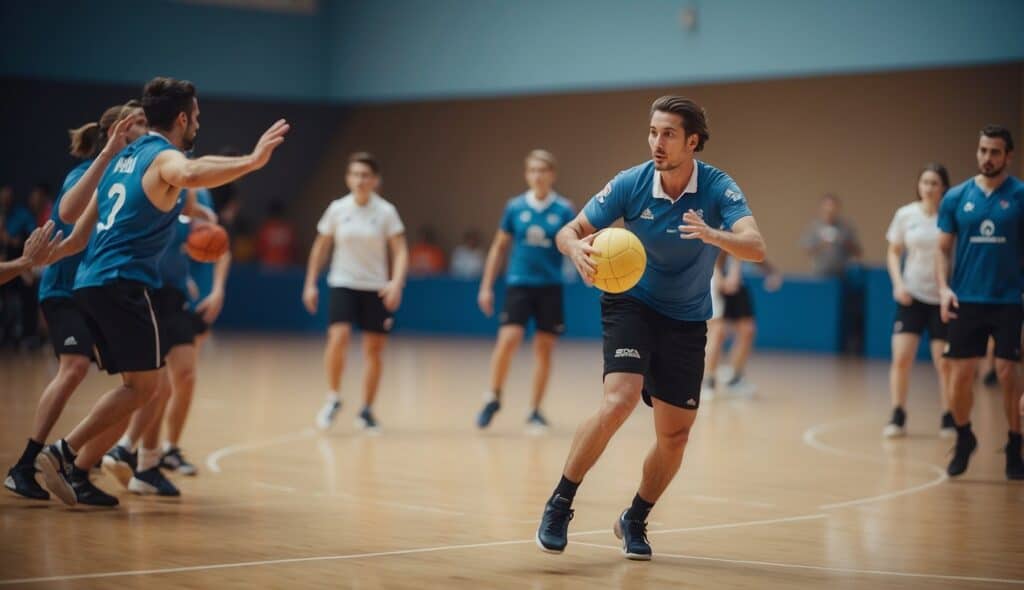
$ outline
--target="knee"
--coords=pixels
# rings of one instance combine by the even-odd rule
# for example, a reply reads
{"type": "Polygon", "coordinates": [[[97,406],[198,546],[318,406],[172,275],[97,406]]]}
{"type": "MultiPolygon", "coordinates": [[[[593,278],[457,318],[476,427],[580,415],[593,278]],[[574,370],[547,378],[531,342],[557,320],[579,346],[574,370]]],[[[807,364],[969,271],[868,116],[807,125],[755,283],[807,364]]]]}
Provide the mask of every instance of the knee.
{"type": "Polygon", "coordinates": [[[60,372],[67,381],[76,386],[82,382],[88,374],[90,363],[87,358],[79,356],[72,356],[67,361],[62,364],[60,372]]]}
{"type": "Polygon", "coordinates": [[[1000,382],[1005,383],[1016,375],[1016,371],[1018,370],[1017,363],[1001,359],[997,359],[995,365],[997,376],[1000,382]]]}
{"type": "Polygon", "coordinates": [[[909,370],[913,363],[913,356],[910,354],[900,354],[893,357],[892,366],[897,369],[904,370],[909,370]]]}
{"type": "Polygon", "coordinates": [[[194,387],[196,379],[196,372],[194,367],[186,367],[175,370],[173,376],[174,392],[176,395],[184,391],[191,392],[194,387]]]}
{"type": "Polygon", "coordinates": [[[545,363],[549,363],[553,351],[554,343],[539,339],[534,343],[534,354],[538,362],[545,363]]]}
{"type": "Polygon", "coordinates": [[[601,421],[603,425],[618,427],[627,419],[637,405],[639,397],[638,393],[626,391],[613,391],[606,394],[605,399],[600,412],[601,421]]]}
{"type": "Polygon", "coordinates": [[[374,363],[380,363],[382,354],[385,344],[384,338],[368,337],[364,344],[364,355],[367,361],[374,363]]]}
{"type": "Polygon", "coordinates": [[[329,328],[327,343],[329,347],[339,348],[345,348],[348,344],[350,339],[351,329],[346,325],[334,325],[329,328]]]}
{"type": "Polygon", "coordinates": [[[690,431],[690,427],[680,427],[675,429],[657,433],[658,445],[669,450],[678,451],[684,449],[687,443],[690,431]]]}
{"type": "Polygon", "coordinates": [[[752,338],[756,333],[756,324],[751,320],[742,320],[737,324],[736,328],[738,335],[745,337],[752,338]]]}

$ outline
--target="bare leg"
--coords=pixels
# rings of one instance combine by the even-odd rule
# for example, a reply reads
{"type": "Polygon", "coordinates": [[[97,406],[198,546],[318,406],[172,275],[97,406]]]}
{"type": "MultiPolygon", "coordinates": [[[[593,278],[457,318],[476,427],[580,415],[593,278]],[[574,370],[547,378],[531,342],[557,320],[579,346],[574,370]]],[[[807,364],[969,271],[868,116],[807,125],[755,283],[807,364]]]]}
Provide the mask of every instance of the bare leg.
{"type": "Polygon", "coordinates": [[[336,393],[340,391],[341,382],[351,333],[351,325],[346,323],[334,323],[329,326],[324,358],[326,377],[329,390],[336,393]]]}
{"type": "Polygon", "coordinates": [[[722,349],[726,335],[725,331],[724,320],[720,319],[714,319],[707,322],[707,336],[705,370],[705,375],[713,379],[716,377],[717,371],[721,356],[722,349]]]}
{"type": "Polygon", "coordinates": [[[74,354],[60,354],[58,372],[43,391],[37,406],[31,438],[36,442],[45,443],[54,425],[59,418],[68,400],[84,379],[88,373],[90,362],[87,357],[74,354]]]}
{"type": "Polygon", "coordinates": [[[970,359],[947,359],[950,364],[950,408],[954,416],[956,424],[961,426],[969,422],[973,401],[973,390],[975,374],[979,359],[974,358],[970,359]]]}
{"type": "Polygon", "coordinates": [[[688,437],[697,415],[697,411],[680,408],[666,403],[653,398],[655,427],[657,439],[655,444],[648,454],[643,465],[643,474],[638,494],[643,500],[653,504],[659,499],[680,468],[688,437]]]}
{"type": "MultiPolygon", "coordinates": [[[[167,376],[168,369],[166,366],[160,369],[154,394],[149,401],[133,413],[128,427],[127,434],[133,445],[140,445],[143,438],[155,422],[158,422],[171,392],[170,383],[167,376]]],[[[159,431],[159,425],[156,430],[159,431]]]]}
{"type": "Polygon", "coordinates": [[[557,340],[557,335],[550,333],[538,331],[535,336],[533,346],[534,350],[535,362],[531,407],[534,411],[538,411],[544,398],[550,373],[553,349],[557,340]]]}
{"type": "Polygon", "coordinates": [[[610,373],[604,379],[604,395],[598,412],[583,422],[577,429],[564,469],[563,474],[568,480],[579,483],[596,462],[613,436],[633,411],[640,399],[643,380],[643,375],[624,373],[610,373]]]}
{"type": "Polygon", "coordinates": [[[940,404],[943,413],[950,411],[950,391],[951,363],[942,355],[947,342],[943,340],[932,340],[930,344],[931,355],[938,377],[940,404]]]}
{"type": "MultiPolygon", "coordinates": [[[[166,440],[171,447],[178,447],[180,439],[189,411],[195,390],[198,346],[187,345],[173,347],[167,357],[167,363],[170,374],[171,389],[173,393],[167,403],[167,412],[166,416],[167,434],[166,440]]],[[[156,448],[155,444],[149,448],[156,448]]]]}
{"type": "Polygon", "coordinates": [[[97,464],[107,451],[113,446],[126,430],[129,422],[130,416],[125,416],[119,421],[89,441],[79,450],[75,462],[75,466],[83,471],[87,471],[97,464]]]}
{"type": "MultiPolygon", "coordinates": [[[[158,370],[122,373],[123,384],[100,398],[87,417],[64,438],[73,449],[82,449],[89,440],[98,436],[108,429],[128,419],[131,413],[149,401],[156,389],[158,370]]],[[[85,461],[83,464],[76,463],[80,468],[84,464],[86,469],[92,466],[102,456],[102,452],[98,456],[92,457],[90,463],[87,458],[79,457],[85,461]]]]}
{"type": "Polygon", "coordinates": [[[1006,414],[1010,432],[1021,433],[1021,418],[1018,408],[1018,398],[1020,390],[1018,384],[1019,363],[999,358],[995,358],[995,367],[1004,398],[1004,410],[1006,414]]]}
{"type": "Polygon", "coordinates": [[[734,329],[736,334],[731,353],[731,364],[735,374],[738,375],[744,371],[751,351],[756,333],[756,325],[753,318],[743,318],[736,321],[734,329]]]}
{"type": "Polygon", "coordinates": [[[363,390],[364,407],[368,408],[372,406],[377,396],[381,374],[382,360],[382,352],[387,341],[387,334],[366,332],[363,336],[363,348],[365,367],[364,371],[363,390]]]}
{"type": "Polygon", "coordinates": [[[497,340],[491,358],[491,391],[498,394],[504,385],[512,359],[523,338],[524,330],[522,326],[509,324],[499,328],[497,340]]]}
{"type": "Polygon", "coordinates": [[[909,376],[920,340],[920,336],[916,334],[904,333],[892,335],[892,359],[889,376],[891,403],[893,408],[899,407],[905,408],[907,401],[909,382],[909,376]]]}

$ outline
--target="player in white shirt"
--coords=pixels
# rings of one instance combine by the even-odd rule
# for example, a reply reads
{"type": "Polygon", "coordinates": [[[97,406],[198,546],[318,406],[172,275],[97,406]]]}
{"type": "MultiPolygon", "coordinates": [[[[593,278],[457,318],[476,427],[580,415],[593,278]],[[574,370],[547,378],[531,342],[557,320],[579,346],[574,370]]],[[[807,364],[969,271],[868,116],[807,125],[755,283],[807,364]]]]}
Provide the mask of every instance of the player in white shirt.
{"type": "Polygon", "coordinates": [[[898,309],[893,327],[890,387],[893,410],[892,417],[882,433],[887,438],[905,436],[906,406],[910,373],[922,334],[928,331],[932,358],[938,374],[940,403],[943,413],[939,435],[946,438],[956,435],[954,420],[949,410],[948,390],[949,364],[943,357],[947,336],[947,326],[941,320],[939,308],[940,297],[936,273],[936,257],[938,253],[939,228],[937,224],[939,203],[949,186],[948,172],[941,164],[931,163],[926,165],[920,174],[917,186],[918,201],[904,206],[898,209],[887,232],[888,249],[887,264],[898,309]],[[901,268],[901,259],[906,255],[901,268]]]}
{"type": "Polygon", "coordinates": [[[393,324],[393,313],[399,308],[408,268],[408,253],[404,226],[395,207],[376,193],[380,183],[380,166],[372,155],[361,151],[350,156],[346,176],[346,183],[351,193],[330,203],[317,227],[318,235],[311,249],[302,300],[310,314],[316,314],[319,298],[317,280],[328,259],[332,261],[327,279],[330,290],[328,335],[324,358],[328,389],[326,403],[317,416],[316,423],[322,429],[328,429],[341,407],[340,387],[348,346],[354,324],[362,330],[365,367],[363,383],[363,407],[356,421],[357,427],[377,431],[378,423],[372,411],[381,375],[381,354],[393,324]],[[389,251],[392,272],[389,277],[389,251]]]}

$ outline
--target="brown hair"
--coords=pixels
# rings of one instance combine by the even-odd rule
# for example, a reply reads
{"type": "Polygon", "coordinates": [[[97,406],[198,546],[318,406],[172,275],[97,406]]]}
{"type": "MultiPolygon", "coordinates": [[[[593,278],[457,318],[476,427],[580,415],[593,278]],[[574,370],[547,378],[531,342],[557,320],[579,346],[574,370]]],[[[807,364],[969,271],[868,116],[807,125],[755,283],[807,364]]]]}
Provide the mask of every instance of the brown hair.
{"type": "Polygon", "coordinates": [[[693,134],[697,134],[699,138],[695,151],[702,151],[705,143],[710,139],[706,113],[703,108],[693,101],[684,97],[668,95],[656,99],[651,106],[651,116],[656,112],[672,113],[681,117],[683,129],[687,137],[693,134]]]}
{"type": "Polygon", "coordinates": [[[1009,129],[1001,125],[990,124],[985,126],[980,132],[981,137],[982,136],[993,138],[999,138],[1004,140],[1006,152],[1014,152],[1014,145],[1011,133],[1009,129]]]}
{"type": "Polygon", "coordinates": [[[361,163],[368,166],[376,176],[380,176],[380,165],[377,159],[373,155],[368,152],[357,152],[350,155],[347,163],[349,167],[355,163],[361,163]]]}
{"type": "Polygon", "coordinates": [[[535,149],[528,153],[523,162],[527,164],[532,160],[536,160],[544,163],[552,170],[556,170],[557,166],[557,160],[551,152],[543,149],[535,149]]]}
{"type": "MultiPolygon", "coordinates": [[[[943,186],[943,193],[950,188],[950,183],[948,171],[941,163],[931,162],[925,165],[921,170],[918,177],[919,182],[924,173],[929,172],[934,172],[939,176],[943,186]]],[[[919,188],[917,190],[917,196],[920,201],[922,198],[919,188]]]]}
{"type": "Polygon", "coordinates": [[[162,130],[169,130],[173,125],[179,114],[184,113],[190,117],[194,107],[194,100],[196,96],[196,89],[192,82],[163,77],[157,77],[148,82],[143,89],[142,106],[150,126],[162,130]]]}
{"type": "Polygon", "coordinates": [[[137,109],[141,107],[141,103],[134,99],[123,105],[118,105],[108,108],[101,116],[98,122],[90,122],[76,129],[72,129],[68,131],[70,139],[70,154],[79,159],[89,159],[95,157],[107,140],[108,133],[111,127],[137,109]]]}

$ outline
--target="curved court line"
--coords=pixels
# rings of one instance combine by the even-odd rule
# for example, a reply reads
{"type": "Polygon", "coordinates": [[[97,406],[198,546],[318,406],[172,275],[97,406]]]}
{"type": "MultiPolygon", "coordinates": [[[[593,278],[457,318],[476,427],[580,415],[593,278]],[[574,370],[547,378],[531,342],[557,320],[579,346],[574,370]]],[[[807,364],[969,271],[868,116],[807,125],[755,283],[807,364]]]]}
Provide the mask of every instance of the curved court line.
{"type": "MultiPolygon", "coordinates": [[[[266,560],[153,569],[108,572],[0,580],[0,586],[64,581],[191,572],[323,561],[337,561],[408,555],[465,549],[483,548],[527,544],[534,544],[536,540],[531,538],[527,540],[516,540],[440,546],[379,552],[266,560]]],[[[774,524],[784,522],[828,518],[823,514],[815,514],[767,520],[760,520],[653,531],[648,533],[671,533],[774,524]]],[[[609,534],[609,528],[599,530],[570,533],[569,536],[578,536],[602,533],[609,534]]],[[[579,545],[590,545],[580,541],[579,545]]]]}
{"type": "MultiPolygon", "coordinates": [[[[690,555],[669,554],[659,552],[655,555],[659,558],[667,558],[716,562],[732,564],[792,569],[800,569],[836,573],[932,579],[965,582],[977,582],[1019,585],[1024,585],[1024,580],[966,576],[904,572],[837,567],[819,566],[750,560],[729,559],[690,555]]],[[[622,547],[580,542],[576,544],[620,551],[622,547]]]]}
{"type": "MultiPolygon", "coordinates": [[[[847,501],[821,505],[817,508],[824,510],[828,510],[853,506],[888,500],[894,498],[919,492],[941,484],[947,481],[949,477],[945,470],[933,464],[917,460],[909,459],[906,463],[925,467],[936,474],[935,478],[922,484],[900,490],[847,501]]],[[[884,465],[889,462],[885,460],[881,460],[874,456],[830,446],[820,441],[817,437],[819,433],[840,423],[853,421],[845,420],[831,423],[818,424],[805,430],[802,436],[802,441],[807,445],[819,451],[843,457],[884,465]]]]}
{"type": "Polygon", "coordinates": [[[242,443],[234,445],[230,445],[217,450],[210,454],[205,461],[210,470],[217,473],[221,472],[219,461],[228,456],[236,453],[275,445],[307,438],[311,438],[315,435],[315,431],[311,427],[295,433],[287,434],[266,440],[250,443],[242,443]]]}

